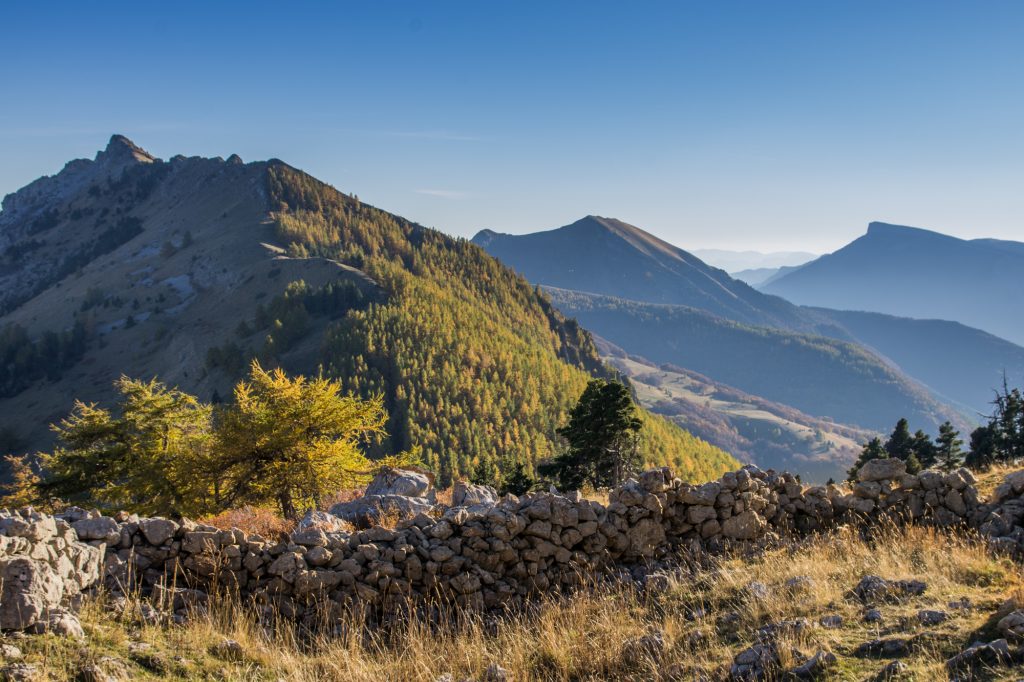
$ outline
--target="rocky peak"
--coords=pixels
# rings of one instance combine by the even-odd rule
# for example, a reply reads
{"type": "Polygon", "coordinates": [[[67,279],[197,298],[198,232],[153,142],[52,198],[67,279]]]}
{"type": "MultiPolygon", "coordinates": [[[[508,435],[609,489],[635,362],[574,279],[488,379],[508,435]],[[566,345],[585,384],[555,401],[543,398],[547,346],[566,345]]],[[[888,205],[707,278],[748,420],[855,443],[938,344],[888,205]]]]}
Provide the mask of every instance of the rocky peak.
{"type": "Polygon", "coordinates": [[[113,134],[105,149],[97,154],[96,162],[108,164],[141,163],[154,163],[157,159],[123,135],[113,134]]]}

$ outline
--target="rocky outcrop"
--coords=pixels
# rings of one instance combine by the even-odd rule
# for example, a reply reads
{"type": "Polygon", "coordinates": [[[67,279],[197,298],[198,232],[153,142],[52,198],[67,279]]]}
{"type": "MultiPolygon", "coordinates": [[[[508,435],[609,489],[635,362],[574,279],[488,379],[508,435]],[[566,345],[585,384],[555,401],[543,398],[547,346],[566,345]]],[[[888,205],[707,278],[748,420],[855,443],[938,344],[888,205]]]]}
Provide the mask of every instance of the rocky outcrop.
{"type": "Polygon", "coordinates": [[[0,512],[0,580],[2,584],[0,595],[0,629],[24,629],[40,625],[49,630],[50,624],[74,633],[77,621],[70,625],[68,615],[59,608],[69,603],[84,589],[96,584],[100,577],[105,545],[102,541],[95,545],[83,543],[71,525],[63,520],[28,509],[16,513],[0,512]]]}
{"type": "Polygon", "coordinates": [[[376,474],[368,486],[363,496],[355,500],[334,505],[330,510],[330,514],[346,522],[365,527],[380,522],[385,519],[404,520],[432,510],[436,501],[436,496],[431,477],[421,472],[403,469],[386,468],[376,474]]]}

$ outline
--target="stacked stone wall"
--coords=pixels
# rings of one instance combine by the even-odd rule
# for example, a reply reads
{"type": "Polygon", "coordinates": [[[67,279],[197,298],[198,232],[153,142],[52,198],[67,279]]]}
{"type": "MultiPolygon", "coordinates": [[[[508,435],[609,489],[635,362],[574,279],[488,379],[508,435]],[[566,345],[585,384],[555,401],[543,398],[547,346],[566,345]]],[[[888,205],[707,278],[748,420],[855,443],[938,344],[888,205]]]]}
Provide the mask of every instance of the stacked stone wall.
{"type": "Polygon", "coordinates": [[[0,627],[27,627],[46,618],[46,612],[102,580],[114,591],[136,589],[159,596],[179,614],[204,603],[211,588],[228,588],[276,613],[297,618],[360,606],[403,607],[423,598],[440,598],[478,609],[520,604],[537,594],[576,587],[602,577],[633,571],[634,577],[683,551],[716,551],[756,547],[833,528],[841,523],[917,523],[977,528],[1005,550],[1019,551],[1024,545],[1024,471],[1009,475],[988,503],[982,503],[970,471],[906,473],[899,461],[880,460],[866,464],[854,486],[803,486],[793,475],[748,467],[701,485],[688,485],[663,468],[648,471],[611,492],[606,505],[574,494],[534,493],[487,502],[487,495],[463,494],[458,497],[469,505],[418,513],[391,528],[379,526],[349,531],[337,530],[336,518],[320,513],[310,517],[310,523],[286,537],[268,538],[191,522],[120,514],[114,518],[72,507],[56,517],[25,511],[0,515],[0,569],[5,580],[0,603],[0,627]]]}

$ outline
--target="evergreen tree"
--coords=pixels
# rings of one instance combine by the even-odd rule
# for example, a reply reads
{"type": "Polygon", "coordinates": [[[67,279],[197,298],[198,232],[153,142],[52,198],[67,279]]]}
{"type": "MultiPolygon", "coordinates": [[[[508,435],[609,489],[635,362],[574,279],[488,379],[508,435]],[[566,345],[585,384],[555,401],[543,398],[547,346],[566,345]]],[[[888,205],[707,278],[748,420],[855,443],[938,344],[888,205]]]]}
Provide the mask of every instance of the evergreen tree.
{"type": "Polygon", "coordinates": [[[915,440],[909,430],[909,425],[906,418],[900,418],[886,443],[884,448],[889,457],[899,459],[904,462],[909,473],[916,473],[921,470],[921,465],[915,453],[915,440]]]}
{"type": "Polygon", "coordinates": [[[944,471],[951,471],[957,468],[962,464],[963,456],[961,450],[963,442],[959,437],[959,432],[946,420],[939,428],[939,435],[936,440],[937,444],[937,462],[944,471]]]}
{"type": "Polygon", "coordinates": [[[965,464],[972,469],[981,470],[986,469],[996,462],[996,430],[994,424],[990,424],[977,427],[970,435],[970,449],[965,459],[965,464]]]}
{"type": "Polygon", "coordinates": [[[643,424],[637,415],[629,390],[621,382],[596,379],[589,382],[579,401],[570,413],[569,423],[558,429],[558,433],[568,442],[568,448],[566,452],[542,466],[541,473],[555,478],[562,489],[579,489],[586,483],[599,487],[611,487],[620,483],[643,463],[639,451],[639,434],[643,424]]]}
{"type": "Polygon", "coordinates": [[[913,453],[919,463],[918,470],[934,467],[938,462],[938,448],[929,435],[920,429],[915,432],[913,442],[913,453]]]}
{"type": "Polygon", "coordinates": [[[863,446],[862,451],[852,468],[848,470],[848,480],[851,482],[856,482],[858,473],[861,467],[869,461],[876,459],[885,459],[889,457],[880,439],[875,437],[863,446]]]}
{"type": "Polygon", "coordinates": [[[492,460],[482,457],[474,468],[470,480],[473,484],[490,486],[497,488],[501,485],[500,475],[498,470],[492,460]]]}
{"type": "Polygon", "coordinates": [[[518,496],[524,495],[531,490],[536,484],[535,478],[528,473],[525,464],[521,462],[515,463],[504,477],[500,490],[501,494],[512,494],[518,496]]]}
{"type": "Polygon", "coordinates": [[[1004,376],[1002,391],[997,392],[994,402],[995,412],[990,424],[994,426],[995,448],[996,459],[1006,462],[1013,462],[1024,458],[1024,397],[1019,388],[1009,389],[1004,376]]]}

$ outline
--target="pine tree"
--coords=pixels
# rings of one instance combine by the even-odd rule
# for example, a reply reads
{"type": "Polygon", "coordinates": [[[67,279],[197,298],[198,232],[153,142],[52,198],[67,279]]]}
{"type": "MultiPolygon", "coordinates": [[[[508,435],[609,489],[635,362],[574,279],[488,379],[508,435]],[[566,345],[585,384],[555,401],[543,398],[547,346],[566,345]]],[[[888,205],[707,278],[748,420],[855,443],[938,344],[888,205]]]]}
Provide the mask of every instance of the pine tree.
{"type": "Polygon", "coordinates": [[[985,470],[994,464],[996,460],[996,430],[995,425],[990,423],[976,428],[970,435],[970,448],[965,460],[966,466],[978,470],[985,470]]]}
{"type": "MultiPolygon", "coordinates": [[[[920,429],[915,432],[913,442],[913,452],[919,464],[918,470],[934,467],[938,461],[938,448],[929,435],[920,429]]],[[[908,465],[908,472],[910,468],[908,465]]]]}
{"type": "Polygon", "coordinates": [[[869,461],[876,459],[885,459],[889,457],[880,439],[876,436],[863,446],[862,451],[852,468],[848,470],[848,480],[851,482],[857,482],[857,475],[861,467],[869,461]]]}
{"type": "Polygon", "coordinates": [[[884,447],[889,457],[899,459],[904,462],[909,473],[916,473],[921,470],[921,464],[915,453],[915,441],[909,430],[909,425],[906,418],[900,418],[884,447]]]}
{"type": "Polygon", "coordinates": [[[569,423],[557,430],[568,443],[568,450],[553,461],[543,464],[540,473],[555,477],[562,489],[579,489],[586,483],[599,487],[611,487],[620,483],[642,463],[639,451],[639,436],[643,423],[636,414],[636,409],[628,389],[621,382],[596,379],[589,382],[583,394],[571,412],[569,423]]]}
{"type": "Polygon", "coordinates": [[[536,484],[535,478],[528,473],[525,464],[521,462],[516,462],[504,477],[500,490],[501,494],[512,494],[518,496],[524,495],[531,490],[536,484]]]}
{"type": "Polygon", "coordinates": [[[945,471],[951,471],[957,468],[962,464],[963,456],[961,450],[963,442],[959,437],[959,432],[946,420],[939,428],[939,435],[937,439],[937,460],[940,467],[945,471]]]}
{"type": "Polygon", "coordinates": [[[480,485],[484,485],[498,488],[501,484],[499,472],[491,459],[487,458],[481,458],[473,470],[470,480],[473,484],[480,485]]]}

